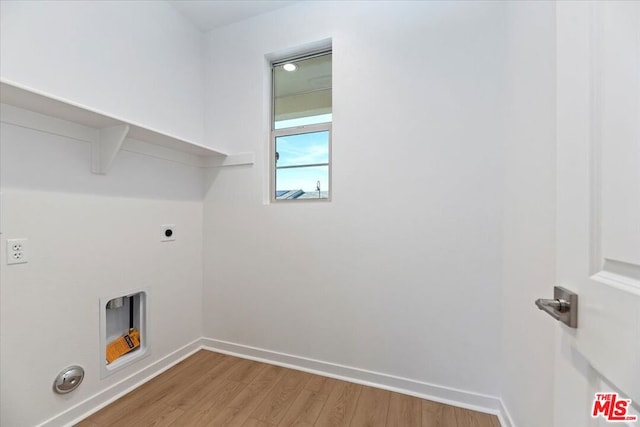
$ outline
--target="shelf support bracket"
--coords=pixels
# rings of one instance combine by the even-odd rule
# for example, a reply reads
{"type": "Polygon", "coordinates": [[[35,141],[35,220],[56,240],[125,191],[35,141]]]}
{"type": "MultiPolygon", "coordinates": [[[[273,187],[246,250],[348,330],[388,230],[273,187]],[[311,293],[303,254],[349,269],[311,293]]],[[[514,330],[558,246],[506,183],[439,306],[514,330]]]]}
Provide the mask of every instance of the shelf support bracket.
{"type": "Polygon", "coordinates": [[[126,137],[129,132],[130,126],[126,124],[100,129],[98,133],[97,141],[92,142],[92,172],[96,174],[106,174],[109,170],[126,137]]]}

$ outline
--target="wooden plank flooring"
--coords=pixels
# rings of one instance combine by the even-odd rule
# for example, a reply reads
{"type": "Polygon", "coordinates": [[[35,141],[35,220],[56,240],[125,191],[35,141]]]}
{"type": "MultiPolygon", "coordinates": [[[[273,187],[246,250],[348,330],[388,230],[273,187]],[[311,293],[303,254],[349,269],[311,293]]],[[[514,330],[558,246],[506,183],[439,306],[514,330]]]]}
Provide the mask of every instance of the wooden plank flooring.
{"type": "Polygon", "coordinates": [[[229,356],[202,350],[76,425],[81,427],[208,426],[267,427],[281,426],[323,427],[351,426],[358,427],[375,426],[404,427],[499,427],[498,417],[400,394],[298,371],[229,356]]]}

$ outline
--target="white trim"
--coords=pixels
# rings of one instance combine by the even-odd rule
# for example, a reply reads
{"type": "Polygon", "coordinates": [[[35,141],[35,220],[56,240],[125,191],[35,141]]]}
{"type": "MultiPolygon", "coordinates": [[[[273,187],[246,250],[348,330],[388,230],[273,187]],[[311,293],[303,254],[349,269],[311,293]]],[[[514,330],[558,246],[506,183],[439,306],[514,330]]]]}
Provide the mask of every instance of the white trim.
{"type": "Polygon", "coordinates": [[[302,371],[417,397],[497,416],[502,427],[516,427],[503,401],[498,397],[423,382],[391,375],[273,351],[204,337],[192,342],[95,395],[38,425],[37,427],[50,427],[59,426],[70,427],[74,425],[164,372],[201,349],[302,371]]]}
{"type": "Polygon", "coordinates": [[[121,151],[124,151],[139,154],[158,159],[170,161],[189,166],[196,167],[205,167],[203,158],[187,152],[181,152],[157,145],[152,144],[132,138],[126,138],[123,144],[121,151]]]}
{"type": "MultiPolygon", "coordinates": [[[[271,161],[269,167],[270,204],[290,203],[311,202],[331,202],[333,193],[332,172],[332,122],[324,123],[272,130],[270,142],[270,156],[271,161]],[[328,198],[311,198],[287,200],[288,199],[277,199],[275,194],[277,185],[276,180],[276,175],[278,168],[276,165],[276,139],[279,137],[315,133],[320,132],[328,132],[328,163],[325,164],[328,168],[328,198]]],[[[314,165],[299,165],[301,167],[316,166],[314,165]]]]}
{"type": "Polygon", "coordinates": [[[501,426],[506,427],[516,427],[516,425],[502,399],[500,399],[500,410],[498,414],[496,414],[499,420],[501,426]]]}
{"type": "Polygon", "coordinates": [[[269,62],[269,68],[271,68],[271,64],[279,62],[287,58],[308,54],[312,54],[324,50],[333,50],[332,41],[332,37],[305,43],[292,48],[289,48],[274,52],[265,55],[266,60],[269,62]]]}
{"type": "Polygon", "coordinates": [[[367,370],[273,351],[209,338],[202,338],[202,349],[298,370],[346,381],[400,393],[455,406],[498,416],[501,425],[505,427],[515,427],[501,399],[497,397],[423,382],[367,370]]]}
{"type": "Polygon", "coordinates": [[[49,116],[6,104],[0,102],[0,122],[20,127],[34,130],[50,134],[70,138],[78,141],[91,143],[98,141],[98,130],[90,127],[49,116]]]}
{"type": "Polygon", "coordinates": [[[319,123],[306,125],[296,126],[277,129],[272,130],[273,135],[274,139],[278,137],[295,135],[299,135],[311,133],[317,133],[325,131],[331,132],[332,122],[325,122],[319,123]]]}
{"type": "Polygon", "coordinates": [[[61,426],[70,427],[78,423],[82,420],[159,375],[183,360],[187,358],[201,349],[201,338],[196,340],[171,353],[119,382],[70,408],[36,426],[39,427],[48,427],[61,426]]]}
{"type": "Polygon", "coordinates": [[[629,293],[635,296],[640,296],[640,281],[630,277],[606,271],[601,271],[590,277],[591,280],[599,282],[621,291],[629,293]]]}
{"type": "Polygon", "coordinates": [[[255,161],[253,152],[245,152],[243,153],[231,154],[223,158],[215,157],[208,157],[204,163],[204,167],[212,168],[221,167],[232,166],[253,165],[255,161]]]}
{"type": "Polygon", "coordinates": [[[159,159],[175,162],[195,167],[204,168],[245,165],[252,165],[254,161],[254,153],[236,153],[228,155],[221,151],[142,128],[133,127],[127,123],[123,124],[111,119],[108,125],[98,128],[81,123],[41,113],[4,103],[0,103],[0,121],[7,124],[73,139],[77,141],[90,143],[94,146],[93,151],[92,170],[96,173],[105,174],[120,151],[128,151],[159,159]],[[107,129],[118,130],[111,138],[105,138],[110,133],[107,129]]]}

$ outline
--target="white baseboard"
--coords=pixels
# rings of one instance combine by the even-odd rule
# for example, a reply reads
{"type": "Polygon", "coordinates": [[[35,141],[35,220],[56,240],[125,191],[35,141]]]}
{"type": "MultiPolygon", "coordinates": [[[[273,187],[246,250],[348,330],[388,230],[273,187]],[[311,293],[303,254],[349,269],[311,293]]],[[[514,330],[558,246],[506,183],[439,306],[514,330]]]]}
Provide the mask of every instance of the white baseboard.
{"type": "Polygon", "coordinates": [[[38,425],[37,427],[72,426],[133,390],[157,376],[201,349],[201,339],[197,339],[142,369],[138,372],[130,376],[74,406],[38,425]]]}
{"type": "Polygon", "coordinates": [[[486,395],[418,381],[377,372],[302,357],[219,340],[208,338],[202,338],[202,345],[203,349],[294,369],[400,393],[498,416],[502,427],[515,427],[501,399],[495,396],[486,395]]]}
{"type": "Polygon", "coordinates": [[[497,415],[499,419],[501,426],[506,427],[516,427],[516,424],[514,423],[512,418],[507,408],[504,404],[504,400],[500,399],[500,411],[497,415]]]}
{"type": "Polygon", "coordinates": [[[507,409],[499,397],[461,390],[381,373],[263,349],[209,338],[200,338],[175,351],[116,384],[40,424],[36,427],[72,426],[92,414],[172,367],[201,349],[225,354],[307,372],[400,393],[485,413],[496,415],[502,427],[515,427],[507,409]]]}

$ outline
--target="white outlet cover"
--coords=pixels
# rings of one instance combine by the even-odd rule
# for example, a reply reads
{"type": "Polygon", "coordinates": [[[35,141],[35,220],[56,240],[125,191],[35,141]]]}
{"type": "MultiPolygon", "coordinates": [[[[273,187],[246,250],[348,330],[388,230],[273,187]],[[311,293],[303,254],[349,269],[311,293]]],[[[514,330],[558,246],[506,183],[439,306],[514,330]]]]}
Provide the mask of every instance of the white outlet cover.
{"type": "Polygon", "coordinates": [[[7,243],[6,253],[7,259],[7,264],[13,264],[28,263],[28,251],[27,238],[23,239],[7,239],[6,243],[7,243]]]}
{"type": "Polygon", "coordinates": [[[176,237],[176,234],[175,225],[170,224],[166,224],[161,226],[161,241],[164,242],[171,241],[175,241],[176,237]],[[166,235],[169,234],[171,235],[166,235]]]}

